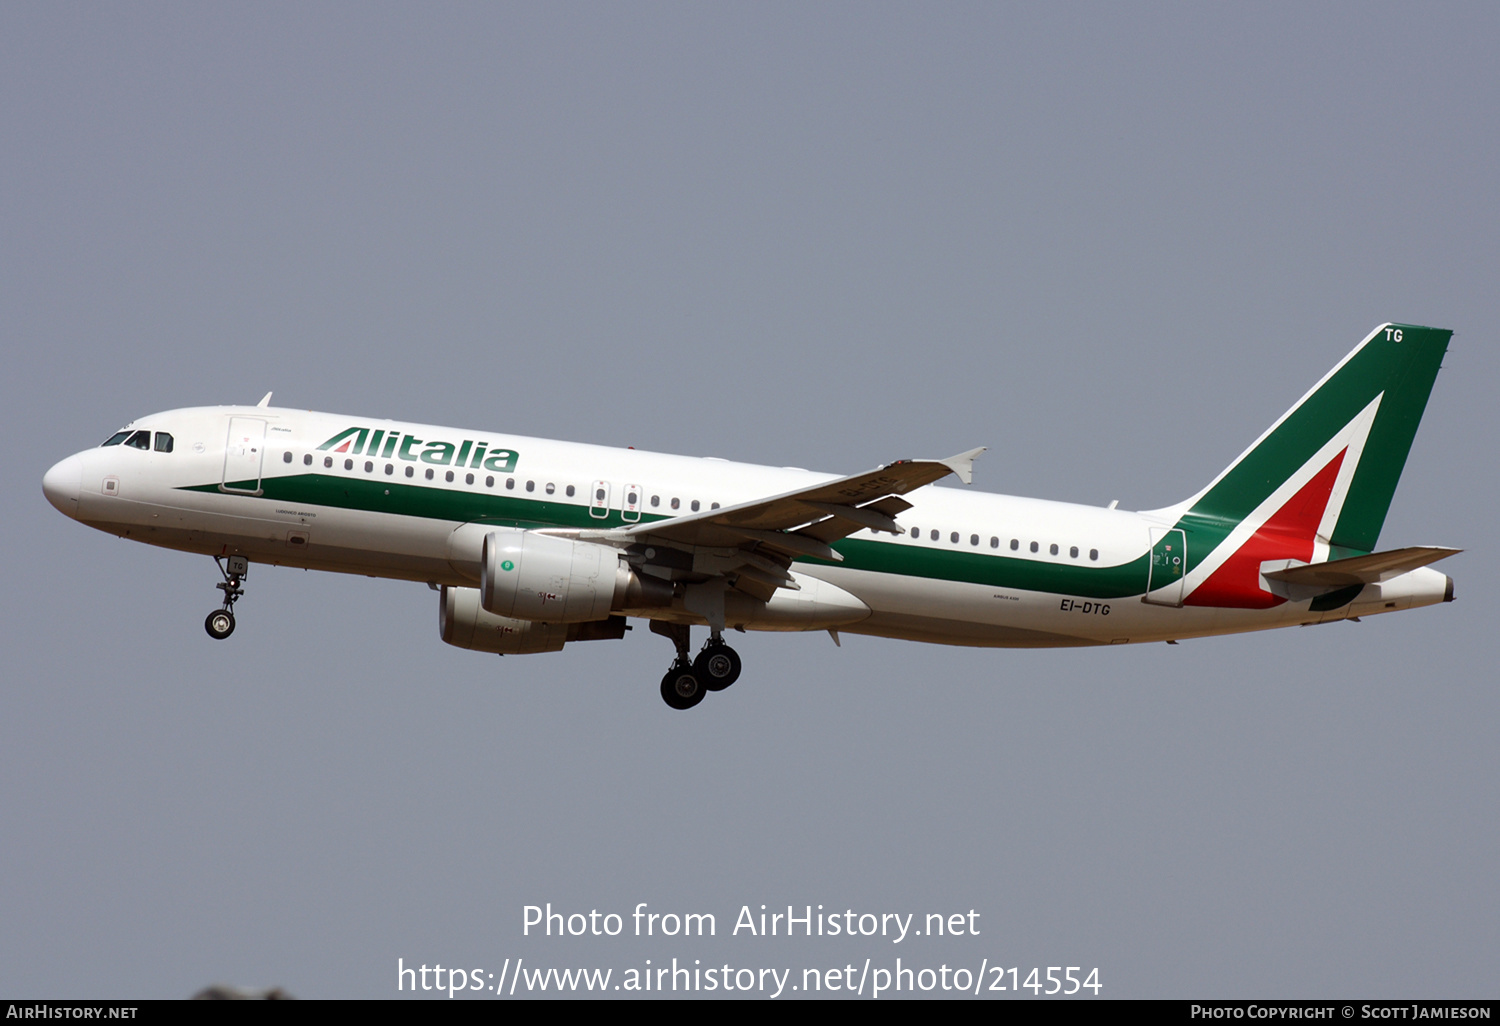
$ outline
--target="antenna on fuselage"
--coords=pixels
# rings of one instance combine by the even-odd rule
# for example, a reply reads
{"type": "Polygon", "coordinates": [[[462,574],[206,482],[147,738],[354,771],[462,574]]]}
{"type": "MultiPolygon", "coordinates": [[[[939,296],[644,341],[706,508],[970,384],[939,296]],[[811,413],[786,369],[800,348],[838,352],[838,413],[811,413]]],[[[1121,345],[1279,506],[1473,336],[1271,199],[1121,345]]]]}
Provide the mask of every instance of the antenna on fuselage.
{"type": "Polygon", "coordinates": [[[260,401],[256,404],[257,408],[268,408],[273,393],[269,390],[260,401]]]}

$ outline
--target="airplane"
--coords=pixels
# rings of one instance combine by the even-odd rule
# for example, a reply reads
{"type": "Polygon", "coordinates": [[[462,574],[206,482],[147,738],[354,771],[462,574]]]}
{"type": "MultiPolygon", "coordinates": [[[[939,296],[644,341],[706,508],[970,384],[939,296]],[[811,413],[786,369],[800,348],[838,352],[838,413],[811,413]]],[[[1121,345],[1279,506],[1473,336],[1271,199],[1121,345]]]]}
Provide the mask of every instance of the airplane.
{"type": "Polygon", "coordinates": [[[424,582],[439,593],[439,637],[456,647],[503,655],[560,651],[569,642],[622,638],[632,617],[673,642],[676,654],[659,687],[667,706],[686,710],[737,681],[743,663],[723,637],[726,630],[842,632],[965,646],[1048,647],[1157,642],[1349,619],[1454,600],[1453,580],[1428,565],[1462,550],[1429,545],[1377,551],[1377,539],[1452,331],[1387,322],[1371,333],[1207,486],[1174,506],[1138,512],[931,486],[952,474],[968,485],[979,447],[945,459],[902,459],[850,476],[273,407],[270,392],[258,405],[188,408],[145,416],[45,472],[43,493],[55,508],[92,528],[146,543],[214,557],[223,601],[204,621],[211,638],[227,639],[251,562],[424,582]],[[694,656],[690,631],[707,626],[709,637],[694,656]]]}

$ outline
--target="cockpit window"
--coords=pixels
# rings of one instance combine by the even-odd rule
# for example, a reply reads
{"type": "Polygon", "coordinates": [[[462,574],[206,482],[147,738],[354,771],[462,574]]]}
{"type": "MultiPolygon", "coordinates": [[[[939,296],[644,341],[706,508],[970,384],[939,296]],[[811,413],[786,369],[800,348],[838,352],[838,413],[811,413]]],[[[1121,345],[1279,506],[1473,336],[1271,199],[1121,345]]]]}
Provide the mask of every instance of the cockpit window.
{"type": "Polygon", "coordinates": [[[154,446],[155,451],[165,453],[169,453],[173,451],[173,437],[170,433],[162,432],[156,432],[154,446]]]}
{"type": "Polygon", "coordinates": [[[128,446],[144,450],[148,450],[151,445],[151,432],[142,430],[131,434],[124,444],[128,446]]]}
{"type": "Polygon", "coordinates": [[[123,430],[116,433],[103,443],[101,447],[106,446],[119,445],[132,433],[127,430],[123,430]]]}

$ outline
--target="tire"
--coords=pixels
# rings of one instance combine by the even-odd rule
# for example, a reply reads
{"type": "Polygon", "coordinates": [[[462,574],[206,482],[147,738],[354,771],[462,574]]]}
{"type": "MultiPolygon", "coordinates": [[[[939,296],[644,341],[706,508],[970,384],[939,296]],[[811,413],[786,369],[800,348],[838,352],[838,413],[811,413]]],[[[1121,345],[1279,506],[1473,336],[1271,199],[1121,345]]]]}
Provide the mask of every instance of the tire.
{"type": "Polygon", "coordinates": [[[704,648],[694,660],[693,672],[708,691],[722,691],[732,685],[740,676],[742,665],[740,657],[730,646],[721,643],[704,648]]]}
{"type": "Polygon", "coordinates": [[[204,626],[209,636],[217,640],[227,639],[233,632],[235,628],[235,619],[231,611],[224,609],[212,611],[205,620],[204,626]]]}
{"type": "Polygon", "coordinates": [[[669,707],[679,710],[690,709],[701,702],[707,691],[689,666],[674,666],[662,679],[660,691],[663,700],[669,707]]]}

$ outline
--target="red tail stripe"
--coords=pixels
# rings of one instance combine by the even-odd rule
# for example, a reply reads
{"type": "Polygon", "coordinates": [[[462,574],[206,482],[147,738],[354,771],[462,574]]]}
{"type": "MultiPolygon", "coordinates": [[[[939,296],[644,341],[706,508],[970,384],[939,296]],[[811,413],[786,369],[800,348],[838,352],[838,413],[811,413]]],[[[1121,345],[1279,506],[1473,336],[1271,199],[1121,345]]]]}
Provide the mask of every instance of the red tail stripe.
{"type": "Polygon", "coordinates": [[[1264,609],[1283,603],[1284,599],[1262,589],[1259,568],[1262,561],[1285,559],[1311,561],[1316,534],[1325,512],[1343,460],[1348,448],[1339,453],[1255,532],[1248,540],[1183,601],[1188,605],[1239,608],[1264,609]]]}

